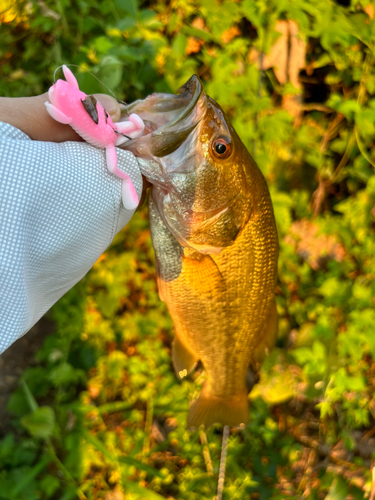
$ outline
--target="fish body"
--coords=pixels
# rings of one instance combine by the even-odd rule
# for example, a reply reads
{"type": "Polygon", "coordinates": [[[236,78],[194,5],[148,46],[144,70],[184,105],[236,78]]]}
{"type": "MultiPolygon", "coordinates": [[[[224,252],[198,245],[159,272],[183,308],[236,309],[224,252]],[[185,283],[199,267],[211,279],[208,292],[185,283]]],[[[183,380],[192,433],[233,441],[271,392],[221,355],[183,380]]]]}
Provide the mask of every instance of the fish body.
{"type": "Polygon", "coordinates": [[[184,87],[180,96],[154,95],[150,97],[152,104],[146,100],[134,104],[134,110],[147,122],[149,117],[149,134],[127,144],[140,159],[141,169],[152,185],[149,208],[152,240],[155,251],[159,294],[166,303],[174,323],[175,331],[172,353],[175,371],[181,379],[192,371],[199,359],[206,370],[207,378],[201,394],[191,407],[188,419],[188,427],[208,426],[216,422],[233,426],[248,422],[248,409],[246,375],[248,368],[262,361],[265,352],[273,346],[277,331],[277,316],[275,302],[275,284],[277,271],[278,241],[271,200],[265,179],[218,104],[205,94],[198,77],[192,77],[184,87]],[[156,112],[155,105],[159,105],[161,116],[176,109],[177,116],[160,127],[150,111],[156,112]]]}

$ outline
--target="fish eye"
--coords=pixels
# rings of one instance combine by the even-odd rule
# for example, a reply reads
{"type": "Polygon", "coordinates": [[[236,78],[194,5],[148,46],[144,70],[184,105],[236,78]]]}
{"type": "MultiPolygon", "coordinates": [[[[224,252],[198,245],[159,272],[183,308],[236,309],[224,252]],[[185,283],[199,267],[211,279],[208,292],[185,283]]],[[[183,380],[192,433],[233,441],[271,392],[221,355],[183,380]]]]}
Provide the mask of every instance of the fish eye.
{"type": "Polygon", "coordinates": [[[212,151],[215,157],[219,159],[225,159],[229,157],[231,153],[232,149],[231,142],[229,138],[224,136],[218,138],[213,141],[212,146],[212,151]]]}

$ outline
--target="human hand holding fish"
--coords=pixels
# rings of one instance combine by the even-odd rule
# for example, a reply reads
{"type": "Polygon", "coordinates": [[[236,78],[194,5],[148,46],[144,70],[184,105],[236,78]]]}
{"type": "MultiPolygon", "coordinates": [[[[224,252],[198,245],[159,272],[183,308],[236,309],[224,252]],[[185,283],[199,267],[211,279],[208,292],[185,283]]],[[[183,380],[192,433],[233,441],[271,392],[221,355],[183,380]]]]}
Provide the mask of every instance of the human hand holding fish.
{"type": "MultiPolygon", "coordinates": [[[[127,135],[120,147],[136,155],[142,173],[151,184],[150,209],[151,232],[156,258],[159,295],[167,304],[175,326],[172,356],[177,375],[181,379],[190,373],[201,359],[208,378],[200,396],[191,407],[187,426],[211,425],[216,422],[233,426],[248,422],[246,375],[249,366],[258,366],[267,350],[273,347],[277,331],[277,318],[275,300],[278,249],[277,234],[270,197],[264,177],[218,104],[205,94],[200,80],[195,75],[182,87],[180,95],[155,93],[124,108],[118,124],[111,120],[103,106],[79,90],[77,82],[68,68],[63,68],[67,82],[60,80],[50,89],[47,110],[58,121],[69,125],[93,145],[106,149],[107,165],[116,174],[115,146],[119,133],[127,135]],[[129,120],[134,114],[140,119],[129,120]]],[[[129,192],[127,183],[125,193],[129,192]]]]}
{"type": "MultiPolygon", "coordinates": [[[[123,182],[119,177],[108,173],[104,151],[85,143],[79,135],[68,125],[57,122],[48,113],[44,104],[49,95],[44,94],[40,96],[17,98],[0,97],[0,217],[4,222],[0,228],[0,311],[0,354],[21,336],[25,334],[55,302],[84,276],[110,244],[117,233],[127,224],[136,209],[127,209],[122,202],[123,182]]],[[[137,161],[131,152],[117,150],[118,167],[130,177],[132,186],[136,187],[137,201],[141,197],[144,185],[137,161]]],[[[120,107],[116,100],[110,96],[99,95],[97,99],[114,118],[113,123],[120,117],[120,107]]]]}
{"type": "MultiPolygon", "coordinates": [[[[156,94],[125,107],[119,123],[112,119],[98,100],[81,92],[71,71],[64,67],[66,82],[60,80],[50,89],[47,110],[54,119],[63,124],[69,124],[81,137],[94,146],[106,149],[107,166],[112,173],[117,174],[116,144],[136,155],[142,173],[152,185],[149,204],[152,241],[155,249],[157,278],[160,298],[166,302],[175,326],[172,354],[176,374],[181,379],[193,371],[200,359],[206,371],[206,382],[199,397],[191,406],[188,419],[188,427],[208,426],[217,422],[224,425],[223,449],[217,498],[221,499],[224,481],[226,445],[230,426],[237,426],[248,421],[246,374],[249,367],[257,369],[268,349],[272,349],[277,333],[277,317],[275,300],[278,248],[277,234],[271,201],[265,179],[218,104],[205,94],[200,80],[195,75],[182,87],[180,95],[156,94]]],[[[128,183],[123,191],[124,206],[132,197],[128,183]]]]}

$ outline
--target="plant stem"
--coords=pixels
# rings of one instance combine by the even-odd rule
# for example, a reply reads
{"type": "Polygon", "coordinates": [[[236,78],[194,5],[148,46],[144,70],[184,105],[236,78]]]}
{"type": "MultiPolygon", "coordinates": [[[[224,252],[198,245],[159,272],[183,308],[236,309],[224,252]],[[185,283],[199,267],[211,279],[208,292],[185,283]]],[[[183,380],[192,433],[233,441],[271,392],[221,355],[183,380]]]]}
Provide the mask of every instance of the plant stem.
{"type": "Polygon", "coordinates": [[[200,437],[201,443],[203,446],[203,456],[205,461],[207,472],[209,475],[213,475],[213,466],[208,446],[207,437],[206,433],[202,428],[200,431],[200,437]]]}
{"type": "Polygon", "coordinates": [[[226,464],[227,450],[229,433],[230,427],[226,424],[223,429],[222,451],[221,452],[220,467],[219,472],[218,487],[216,500],[222,500],[223,491],[224,487],[225,476],[226,464]]]}
{"type": "Polygon", "coordinates": [[[72,476],[68,470],[60,460],[57,455],[52,444],[51,440],[48,438],[46,442],[48,452],[52,460],[58,468],[63,474],[66,480],[70,483],[75,487],[77,495],[80,500],[87,500],[87,498],[80,488],[77,485],[75,480],[72,476]]]}

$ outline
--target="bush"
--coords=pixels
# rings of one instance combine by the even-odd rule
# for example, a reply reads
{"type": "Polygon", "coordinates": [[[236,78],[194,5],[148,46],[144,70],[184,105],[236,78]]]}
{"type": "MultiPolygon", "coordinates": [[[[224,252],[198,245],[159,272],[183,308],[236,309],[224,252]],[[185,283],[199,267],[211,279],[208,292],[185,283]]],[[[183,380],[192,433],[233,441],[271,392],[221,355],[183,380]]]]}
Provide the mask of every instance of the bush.
{"type": "MultiPolygon", "coordinates": [[[[224,499],[361,498],[371,489],[371,461],[374,457],[375,379],[374,295],[375,243],[374,235],[375,175],[374,134],[375,130],[374,7],[366,0],[341,1],[223,0],[160,1],[114,0],[104,2],[57,0],[10,3],[3,0],[0,4],[0,93],[10,96],[31,95],[45,91],[51,84],[58,65],[72,63],[82,89],[90,93],[109,90],[127,103],[156,91],[175,91],[195,72],[202,78],[206,92],[221,104],[268,180],[277,220],[281,247],[277,301],[280,324],[277,346],[263,365],[260,382],[251,393],[251,420],[246,429],[231,432],[224,499]]],[[[220,453],[220,427],[207,431],[208,446],[199,431],[191,434],[185,430],[188,401],[202,382],[201,372],[179,385],[170,366],[171,319],[157,296],[153,258],[146,211],[137,214],[86,278],[56,304],[51,313],[57,327],[38,354],[39,366],[25,370],[24,382],[8,403],[14,418],[14,430],[0,442],[0,499],[137,498],[213,498],[220,453]]]]}

